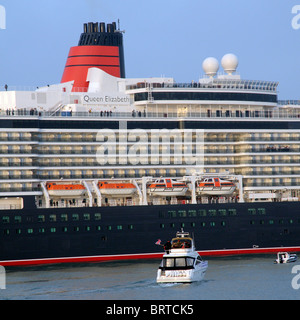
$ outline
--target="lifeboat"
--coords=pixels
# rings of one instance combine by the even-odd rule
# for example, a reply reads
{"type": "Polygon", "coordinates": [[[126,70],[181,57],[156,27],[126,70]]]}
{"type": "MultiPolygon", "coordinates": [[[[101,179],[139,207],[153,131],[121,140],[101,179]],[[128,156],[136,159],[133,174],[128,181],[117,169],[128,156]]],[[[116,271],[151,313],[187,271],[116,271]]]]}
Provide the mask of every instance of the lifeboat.
{"type": "Polygon", "coordinates": [[[46,187],[50,196],[56,196],[63,197],[61,196],[68,197],[74,197],[83,195],[85,192],[86,191],[84,186],[80,184],[60,184],[52,183],[48,183],[47,182],[46,187]]]}
{"type": "Polygon", "coordinates": [[[123,197],[128,196],[132,196],[136,191],[136,187],[134,184],[130,183],[117,183],[103,182],[99,182],[98,185],[99,191],[100,189],[101,194],[108,196],[114,197],[123,196],[123,197]]]}
{"type": "Polygon", "coordinates": [[[171,179],[159,179],[147,185],[148,192],[152,195],[159,196],[184,196],[188,190],[188,185],[182,182],[178,182],[171,179]]]}
{"type": "Polygon", "coordinates": [[[206,178],[204,179],[198,183],[197,188],[197,192],[201,194],[212,195],[230,195],[235,191],[236,187],[236,186],[233,182],[225,180],[223,180],[219,178],[206,178]]]}

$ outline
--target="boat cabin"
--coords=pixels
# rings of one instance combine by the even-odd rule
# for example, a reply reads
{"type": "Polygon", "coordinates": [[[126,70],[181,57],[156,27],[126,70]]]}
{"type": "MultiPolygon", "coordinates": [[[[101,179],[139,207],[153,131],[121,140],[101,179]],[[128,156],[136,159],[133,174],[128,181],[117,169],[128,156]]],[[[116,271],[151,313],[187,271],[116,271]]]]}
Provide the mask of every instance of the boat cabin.
{"type": "Polygon", "coordinates": [[[172,249],[183,248],[192,248],[192,244],[193,242],[192,238],[173,238],[171,242],[172,249]]]}

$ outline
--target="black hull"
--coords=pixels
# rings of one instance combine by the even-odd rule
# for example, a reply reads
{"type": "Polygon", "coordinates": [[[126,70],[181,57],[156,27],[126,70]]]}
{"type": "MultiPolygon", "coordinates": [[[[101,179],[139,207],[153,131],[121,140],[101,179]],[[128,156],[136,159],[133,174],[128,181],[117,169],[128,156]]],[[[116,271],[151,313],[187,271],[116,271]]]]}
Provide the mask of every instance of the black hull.
{"type": "Polygon", "coordinates": [[[237,203],[155,206],[62,208],[38,209],[32,207],[34,198],[28,197],[23,210],[15,210],[1,211],[0,216],[1,221],[0,234],[0,264],[5,265],[37,264],[50,262],[87,261],[95,261],[138,258],[151,258],[163,253],[162,247],[155,245],[156,240],[161,239],[163,243],[173,237],[176,232],[182,228],[194,235],[196,245],[198,250],[208,255],[227,253],[241,253],[245,249],[250,249],[254,253],[260,252],[260,248],[264,248],[264,252],[272,252],[272,248],[289,248],[293,247],[294,251],[300,250],[300,202],[237,203]]]}

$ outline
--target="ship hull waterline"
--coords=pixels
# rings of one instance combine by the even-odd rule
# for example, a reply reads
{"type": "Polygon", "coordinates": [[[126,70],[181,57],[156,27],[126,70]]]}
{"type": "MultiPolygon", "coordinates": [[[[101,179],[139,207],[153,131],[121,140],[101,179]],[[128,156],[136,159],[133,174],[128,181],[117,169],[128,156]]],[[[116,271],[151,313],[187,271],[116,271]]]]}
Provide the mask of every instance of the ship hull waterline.
{"type": "Polygon", "coordinates": [[[98,262],[109,261],[161,259],[164,249],[154,244],[158,239],[167,240],[176,231],[183,227],[194,234],[197,250],[202,257],[261,254],[273,254],[279,251],[300,252],[299,212],[300,202],[281,202],[265,203],[243,203],[183,205],[143,206],[117,207],[52,208],[48,209],[25,208],[21,210],[12,210],[0,212],[1,217],[10,215],[12,223],[8,224],[2,224],[0,240],[0,266],[36,265],[66,263],[98,262]],[[21,215],[25,225],[14,223],[14,216],[21,215]],[[101,214],[101,221],[94,221],[92,216],[101,214]],[[68,216],[69,221],[60,221],[61,215],[68,216]],[[50,221],[48,217],[56,215],[56,221],[50,221]],[[79,221],[71,221],[73,216],[78,216],[79,221]],[[86,215],[90,216],[90,221],[85,221],[86,215]],[[253,210],[257,210],[257,215],[252,216],[253,210]],[[46,217],[44,221],[40,221],[42,215],[46,217]],[[226,212],[226,216],[218,214],[226,212]]]}

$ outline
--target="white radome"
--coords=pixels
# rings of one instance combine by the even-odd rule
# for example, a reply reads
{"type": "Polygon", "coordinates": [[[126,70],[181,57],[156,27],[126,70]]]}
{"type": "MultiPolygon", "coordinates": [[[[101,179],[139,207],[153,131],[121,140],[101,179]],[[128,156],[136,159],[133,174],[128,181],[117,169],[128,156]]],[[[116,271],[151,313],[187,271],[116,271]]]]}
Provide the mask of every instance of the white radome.
{"type": "Polygon", "coordinates": [[[204,71],[208,76],[212,77],[216,75],[219,69],[219,63],[217,59],[212,57],[211,57],[204,59],[202,66],[204,71]]]}
{"type": "Polygon", "coordinates": [[[230,53],[225,55],[224,56],[221,61],[222,66],[225,72],[229,74],[230,75],[235,72],[239,64],[238,59],[236,55],[230,53]]]}

